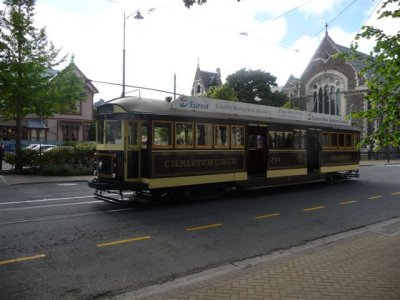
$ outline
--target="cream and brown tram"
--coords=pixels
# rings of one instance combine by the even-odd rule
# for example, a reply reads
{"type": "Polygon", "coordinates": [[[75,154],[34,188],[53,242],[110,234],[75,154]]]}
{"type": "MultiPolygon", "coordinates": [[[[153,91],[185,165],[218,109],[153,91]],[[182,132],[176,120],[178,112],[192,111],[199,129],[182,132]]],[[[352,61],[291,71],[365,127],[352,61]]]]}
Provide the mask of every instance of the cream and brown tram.
{"type": "Polygon", "coordinates": [[[137,97],[128,97],[112,100],[98,107],[96,118],[96,153],[95,178],[88,183],[89,187],[94,188],[96,198],[111,202],[122,202],[140,198],[194,198],[206,195],[221,195],[233,189],[258,188],[314,181],[332,180],[358,176],[359,162],[359,152],[356,146],[359,139],[359,131],[343,117],[316,113],[213,99],[182,96],[171,102],[137,97]]]}

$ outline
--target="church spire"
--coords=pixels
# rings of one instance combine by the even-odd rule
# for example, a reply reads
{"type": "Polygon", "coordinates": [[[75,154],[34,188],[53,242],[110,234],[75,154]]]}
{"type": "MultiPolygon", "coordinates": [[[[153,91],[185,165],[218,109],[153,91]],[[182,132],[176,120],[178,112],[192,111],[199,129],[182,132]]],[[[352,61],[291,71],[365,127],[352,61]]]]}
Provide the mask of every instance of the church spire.
{"type": "Polygon", "coordinates": [[[329,26],[327,22],[325,25],[325,34],[327,37],[328,33],[328,26],[329,26]]]}

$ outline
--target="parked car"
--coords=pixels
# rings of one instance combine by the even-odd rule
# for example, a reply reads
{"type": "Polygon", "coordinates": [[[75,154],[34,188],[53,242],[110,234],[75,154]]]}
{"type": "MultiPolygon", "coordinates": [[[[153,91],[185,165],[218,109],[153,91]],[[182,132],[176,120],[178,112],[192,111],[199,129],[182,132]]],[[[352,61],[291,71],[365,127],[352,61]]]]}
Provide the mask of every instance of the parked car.
{"type": "MultiPolygon", "coordinates": [[[[15,152],[16,150],[16,144],[14,143],[12,144],[4,144],[4,151],[7,152],[15,152]]],[[[29,146],[25,144],[21,144],[21,148],[23,149],[27,146],[29,146]]]]}
{"type": "Polygon", "coordinates": [[[24,149],[29,149],[31,150],[44,152],[44,151],[57,147],[56,145],[46,144],[32,144],[28,146],[24,149]]]}

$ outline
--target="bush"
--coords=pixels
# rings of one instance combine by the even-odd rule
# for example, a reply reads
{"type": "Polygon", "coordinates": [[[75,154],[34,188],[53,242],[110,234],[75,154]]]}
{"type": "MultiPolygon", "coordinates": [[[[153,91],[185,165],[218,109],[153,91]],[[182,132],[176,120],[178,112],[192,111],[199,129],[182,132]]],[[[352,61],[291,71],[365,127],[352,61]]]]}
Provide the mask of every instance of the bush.
{"type": "MultiPolygon", "coordinates": [[[[93,170],[94,156],[96,149],[94,144],[82,143],[78,143],[68,143],[68,146],[61,146],[41,152],[29,149],[22,149],[22,162],[24,169],[24,173],[29,172],[27,168],[37,172],[33,169],[41,168],[40,174],[53,176],[86,175],[91,175],[93,170]]],[[[16,159],[15,153],[6,153],[5,161],[10,164],[15,165],[16,159]]]]}

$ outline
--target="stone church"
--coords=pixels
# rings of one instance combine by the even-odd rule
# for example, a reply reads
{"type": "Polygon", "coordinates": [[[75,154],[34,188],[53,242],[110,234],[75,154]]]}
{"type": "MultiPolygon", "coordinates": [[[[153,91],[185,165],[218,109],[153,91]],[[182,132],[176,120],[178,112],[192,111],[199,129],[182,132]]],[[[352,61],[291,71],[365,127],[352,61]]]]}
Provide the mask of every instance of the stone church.
{"type": "Polygon", "coordinates": [[[218,69],[217,67],[216,72],[210,72],[201,70],[198,62],[194,80],[191,92],[192,97],[193,96],[201,96],[205,94],[212,86],[220,86],[222,85],[221,74],[219,67],[218,69]]]}
{"type": "MultiPolygon", "coordinates": [[[[365,77],[360,76],[360,72],[363,66],[362,61],[354,61],[348,62],[333,56],[337,53],[348,53],[352,49],[336,44],[326,30],[326,34],[299,79],[298,77],[290,76],[282,90],[289,98],[291,105],[304,110],[327,114],[346,116],[353,111],[367,110],[367,104],[365,97],[367,90],[365,83],[365,77]]],[[[365,120],[353,119],[351,124],[360,128],[362,137],[373,129],[365,120]]]]}

